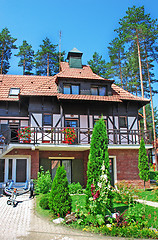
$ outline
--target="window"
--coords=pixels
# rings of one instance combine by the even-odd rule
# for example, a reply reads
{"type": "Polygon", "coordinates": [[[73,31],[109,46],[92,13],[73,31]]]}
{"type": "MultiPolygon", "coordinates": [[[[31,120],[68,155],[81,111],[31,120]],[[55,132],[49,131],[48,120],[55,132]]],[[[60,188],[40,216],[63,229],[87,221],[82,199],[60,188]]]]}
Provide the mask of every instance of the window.
{"type": "Polygon", "coordinates": [[[64,85],[64,86],[63,90],[64,89],[63,93],[66,94],[71,94],[71,86],[69,85],[64,85]]]}
{"type": "Polygon", "coordinates": [[[70,94],[79,95],[79,91],[80,93],[79,89],[79,85],[75,85],[65,84],[63,88],[63,93],[66,94],[70,94]]]}
{"type": "MultiPolygon", "coordinates": [[[[99,119],[94,119],[94,124],[95,126],[96,122],[100,119],[98,118],[99,119]]],[[[104,121],[107,128],[107,120],[105,118],[104,121]]]]}
{"type": "Polygon", "coordinates": [[[98,95],[98,87],[91,87],[91,95],[98,95]]]}
{"type": "Polygon", "coordinates": [[[77,95],[79,95],[79,85],[71,85],[71,88],[72,94],[77,95]]]}
{"type": "Polygon", "coordinates": [[[105,96],[106,94],[106,87],[99,87],[99,96],[105,96]]]}
{"type": "Polygon", "coordinates": [[[102,96],[106,96],[106,87],[104,86],[105,87],[99,86],[92,86],[91,89],[91,95],[97,95],[102,96]]]}
{"type": "Polygon", "coordinates": [[[127,128],[127,117],[125,116],[120,116],[119,119],[119,127],[122,128],[127,128]]]}
{"type": "Polygon", "coordinates": [[[9,96],[18,96],[20,92],[20,89],[18,88],[10,88],[9,96]]]}
{"type": "Polygon", "coordinates": [[[78,120],[69,119],[65,119],[65,127],[72,127],[76,128],[78,125],[78,120]]]}
{"type": "Polygon", "coordinates": [[[52,125],[52,118],[51,114],[47,113],[44,113],[43,118],[43,125],[52,125]]]}

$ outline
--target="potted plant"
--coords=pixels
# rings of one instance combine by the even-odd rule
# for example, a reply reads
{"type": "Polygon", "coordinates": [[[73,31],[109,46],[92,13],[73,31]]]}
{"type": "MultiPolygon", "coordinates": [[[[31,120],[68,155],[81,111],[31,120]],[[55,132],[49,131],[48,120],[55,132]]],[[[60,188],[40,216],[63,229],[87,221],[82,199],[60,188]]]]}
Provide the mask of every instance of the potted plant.
{"type": "Polygon", "coordinates": [[[62,131],[63,134],[64,132],[64,139],[63,143],[67,143],[70,144],[74,143],[75,139],[77,136],[76,137],[76,133],[74,129],[74,128],[69,127],[65,127],[62,131]]]}
{"type": "Polygon", "coordinates": [[[31,133],[33,132],[30,127],[23,127],[25,128],[20,128],[18,132],[18,136],[20,143],[30,143],[31,141],[31,133]]]}

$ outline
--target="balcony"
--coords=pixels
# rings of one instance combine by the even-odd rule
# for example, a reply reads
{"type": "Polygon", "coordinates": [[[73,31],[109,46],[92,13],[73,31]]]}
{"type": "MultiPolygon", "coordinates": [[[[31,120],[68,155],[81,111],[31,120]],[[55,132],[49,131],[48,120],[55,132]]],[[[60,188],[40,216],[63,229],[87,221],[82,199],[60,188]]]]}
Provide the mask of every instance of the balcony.
{"type": "MultiPolygon", "coordinates": [[[[63,128],[37,127],[30,127],[30,132],[29,137],[22,138],[18,136],[18,132],[24,129],[24,128],[15,129],[11,128],[9,135],[10,135],[9,140],[7,144],[11,143],[26,144],[52,144],[56,145],[65,144],[65,134],[62,132],[63,128]]],[[[140,141],[143,136],[145,143],[146,144],[152,144],[151,133],[150,131],[136,130],[123,130],[111,129],[107,129],[108,139],[108,144],[111,145],[136,145],[140,144],[140,141]]],[[[71,144],[78,145],[83,145],[90,144],[93,129],[89,128],[83,128],[75,127],[77,128],[73,128],[76,134],[76,138],[75,138],[73,143],[71,144]]]]}

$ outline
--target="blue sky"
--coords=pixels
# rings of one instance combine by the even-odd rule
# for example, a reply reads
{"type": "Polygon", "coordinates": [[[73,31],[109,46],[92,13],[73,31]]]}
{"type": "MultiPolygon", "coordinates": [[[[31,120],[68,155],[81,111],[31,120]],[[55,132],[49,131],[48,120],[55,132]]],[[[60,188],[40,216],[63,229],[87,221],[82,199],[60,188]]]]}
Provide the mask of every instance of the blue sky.
{"type": "MultiPolygon", "coordinates": [[[[110,41],[116,36],[114,31],[118,26],[119,19],[123,17],[128,7],[132,7],[133,5],[140,6],[145,5],[145,13],[150,13],[152,18],[154,19],[158,17],[158,0],[100,0],[96,1],[92,0],[62,0],[58,1],[50,0],[26,0],[28,1],[20,0],[0,0],[0,31],[5,27],[7,27],[13,37],[17,38],[16,42],[17,46],[21,45],[23,40],[27,40],[28,43],[32,45],[35,52],[46,36],[55,44],[59,44],[59,31],[61,30],[62,34],[61,47],[66,53],[74,47],[83,52],[83,64],[86,64],[88,60],[92,58],[93,53],[96,51],[103,56],[104,60],[109,61],[107,48],[110,41]]],[[[11,61],[11,67],[8,74],[22,74],[22,68],[18,67],[18,58],[13,55],[19,51],[14,49],[11,61]]],[[[158,106],[158,95],[154,99],[154,106],[158,106]]],[[[158,78],[157,65],[155,71],[156,77],[158,78]]],[[[153,87],[158,88],[158,84],[153,87]]]]}

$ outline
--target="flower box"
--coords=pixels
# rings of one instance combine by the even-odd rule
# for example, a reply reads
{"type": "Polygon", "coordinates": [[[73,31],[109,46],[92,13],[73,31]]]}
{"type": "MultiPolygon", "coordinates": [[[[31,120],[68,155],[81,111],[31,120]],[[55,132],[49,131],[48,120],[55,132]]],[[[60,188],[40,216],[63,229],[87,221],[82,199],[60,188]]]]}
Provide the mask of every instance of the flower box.
{"type": "Polygon", "coordinates": [[[77,136],[76,135],[74,128],[68,127],[66,127],[60,132],[64,133],[64,141],[62,141],[62,143],[73,144],[77,136]]]}
{"type": "Polygon", "coordinates": [[[50,140],[42,140],[42,143],[50,143],[50,140]]]}
{"type": "Polygon", "coordinates": [[[18,136],[20,144],[21,143],[31,143],[31,134],[33,131],[29,128],[31,127],[23,127],[25,128],[20,128],[18,131],[18,136]]]}

